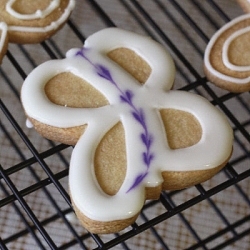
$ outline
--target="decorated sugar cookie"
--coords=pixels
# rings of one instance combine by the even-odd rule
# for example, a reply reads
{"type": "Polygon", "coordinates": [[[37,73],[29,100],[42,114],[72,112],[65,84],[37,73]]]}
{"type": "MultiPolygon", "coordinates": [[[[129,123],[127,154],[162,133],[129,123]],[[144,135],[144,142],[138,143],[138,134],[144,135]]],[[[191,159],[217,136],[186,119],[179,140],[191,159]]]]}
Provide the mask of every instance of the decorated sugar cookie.
{"type": "Polygon", "coordinates": [[[52,36],[56,31],[60,29],[67,20],[75,5],[75,0],[25,0],[21,1],[17,0],[0,0],[0,32],[1,30],[0,56],[3,57],[6,51],[7,46],[9,41],[10,42],[22,44],[25,43],[37,43],[43,41],[48,38],[52,36]]]}
{"type": "Polygon", "coordinates": [[[86,40],[83,48],[70,50],[64,59],[45,62],[32,71],[24,82],[21,93],[22,103],[29,120],[37,131],[47,138],[74,145],[69,172],[69,187],[71,199],[77,216],[85,227],[93,233],[107,233],[116,232],[125,228],[135,221],[146,199],[158,199],[161,190],[175,190],[191,186],[209,179],[225,165],[231,155],[233,137],[232,130],[225,116],[204,98],[184,91],[171,90],[175,75],[174,62],[168,53],[161,45],[149,38],[116,28],[108,28],[95,33],[86,40]]]}
{"type": "Polygon", "coordinates": [[[209,42],[205,51],[204,60],[204,70],[207,77],[211,82],[220,87],[224,89],[228,90],[232,92],[242,92],[250,90],[250,14],[245,14],[234,19],[225,25],[214,34],[209,42]]]}

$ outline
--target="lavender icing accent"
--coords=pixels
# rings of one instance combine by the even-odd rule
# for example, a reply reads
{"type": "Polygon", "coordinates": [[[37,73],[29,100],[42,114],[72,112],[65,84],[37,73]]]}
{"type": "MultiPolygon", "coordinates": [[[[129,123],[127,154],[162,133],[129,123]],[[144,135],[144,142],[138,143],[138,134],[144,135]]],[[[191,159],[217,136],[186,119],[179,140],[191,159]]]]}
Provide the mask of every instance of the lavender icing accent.
{"type": "Polygon", "coordinates": [[[103,65],[93,63],[86,55],[87,50],[89,49],[83,48],[76,53],[76,56],[80,56],[90,63],[94,68],[97,74],[101,77],[105,79],[113,85],[115,86],[119,93],[121,102],[126,104],[130,106],[131,110],[131,114],[134,118],[140,125],[142,128],[142,132],[140,135],[140,141],[145,145],[145,150],[142,154],[142,161],[146,167],[145,171],[137,175],[129,189],[128,188],[127,193],[138,186],[148,174],[151,163],[155,155],[151,151],[151,146],[153,142],[153,136],[149,133],[144,112],[142,108],[138,108],[133,104],[134,93],[130,90],[122,90],[117,83],[113,78],[108,68],[103,65]]]}

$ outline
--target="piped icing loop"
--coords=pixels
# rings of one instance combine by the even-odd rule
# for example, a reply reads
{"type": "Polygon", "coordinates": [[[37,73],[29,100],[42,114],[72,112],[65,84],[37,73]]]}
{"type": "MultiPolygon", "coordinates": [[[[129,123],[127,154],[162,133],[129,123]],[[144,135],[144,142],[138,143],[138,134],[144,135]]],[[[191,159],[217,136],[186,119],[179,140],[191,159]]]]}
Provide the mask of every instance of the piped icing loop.
{"type": "Polygon", "coordinates": [[[60,0],[51,0],[51,1],[47,8],[43,10],[38,9],[35,13],[29,14],[23,14],[16,11],[12,7],[16,0],[9,0],[6,5],[6,11],[12,16],[18,19],[25,20],[30,20],[43,18],[50,14],[59,6],[60,2],[60,0]]]}
{"type": "Polygon", "coordinates": [[[230,155],[232,148],[232,131],[225,117],[213,106],[203,98],[187,92],[170,90],[173,84],[175,73],[174,63],[171,57],[161,45],[149,38],[116,28],[108,28],[94,34],[87,39],[83,48],[70,50],[67,54],[65,59],[45,62],[29,74],[22,87],[21,96],[24,108],[28,116],[43,123],[60,128],[67,128],[87,124],[87,129],[79,139],[72,152],[69,175],[69,184],[72,201],[81,212],[90,219],[97,221],[110,221],[130,218],[138,214],[145,201],[145,187],[157,187],[163,182],[161,171],[190,171],[211,169],[225,162],[230,155]],[[120,121],[125,131],[127,167],[125,179],[118,192],[114,196],[109,196],[101,190],[94,173],[94,158],[97,147],[104,135],[120,121]],[[45,93],[44,87],[49,80],[61,72],[71,72],[89,83],[106,97],[110,104],[99,108],[73,108],[56,105],[49,101],[45,93]],[[191,113],[200,122],[202,129],[202,137],[198,143],[190,147],[173,150],[169,148],[159,110],[167,108],[181,110],[191,113]],[[108,58],[107,53],[118,48],[129,48],[150,64],[151,74],[144,85],[140,85],[135,79],[118,65],[108,58]],[[64,119],[68,116],[72,119],[64,119]]]}
{"type": "MultiPolygon", "coordinates": [[[[250,71],[250,65],[245,66],[237,65],[236,65],[232,63],[231,62],[228,55],[229,55],[229,50],[230,46],[234,40],[238,38],[242,35],[246,34],[250,32],[250,26],[247,26],[247,27],[240,29],[231,34],[226,40],[222,48],[222,60],[226,67],[227,67],[232,70],[237,71],[243,72],[246,71],[250,71]]],[[[250,79],[250,77],[248,77],[248,82],[250,79]]],[[[250,15],[249,16],[250,18],[250,15]]]]}
{"type": "MultiPolygon", "coordinates": [[[[39,25],[37,26],[14,25],[8,25],[8,30],[13,31],[28,32],[32,32],[36,33],[41,32],[47,32],[51,30],[54,30],[58,28],[66,21],[73,9],[75,5],[75,0],[69,0],[68,3],[63,12],[58,19],[53,21],[48,25],[44,27],[39,25]]],[[[12,6],[16,0],[9,0],[6,5],[6,10],[9,14],[15,18],[23,20],[31,20],[38,19],[43,20],[41,19],[45,18],[55,10],[60,7],[60,3],[64,0],[52,0],[48,6],[45,10],[40,10],[38,9],[35,13],[31,14],[26,14],[26,15],[18,13],[12,9],[12,6]]]]}

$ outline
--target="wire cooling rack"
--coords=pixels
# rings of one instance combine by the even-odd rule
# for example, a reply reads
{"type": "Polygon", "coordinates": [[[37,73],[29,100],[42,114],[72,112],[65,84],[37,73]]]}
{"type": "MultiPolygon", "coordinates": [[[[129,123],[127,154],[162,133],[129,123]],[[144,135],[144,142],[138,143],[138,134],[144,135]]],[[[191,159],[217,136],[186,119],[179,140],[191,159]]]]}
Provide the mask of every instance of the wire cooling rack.
{"type": "Polygon", "coordinates": [[[250,170],[250,93],[233,94],[215,87],[207,81],[203,74],[202,63],[204,50],[209,39],[216,30],[231,19],[243,13],[235,1],[231,0],[211,1],[192,0],[187,1],[161,0],[137,0],[108,0],[102,1],[82,0],[77,2],[76,7],[67,24],[51,39],[37,45],[10,45],[0,68],[0,118],[0,243],[1,249],[106,249],[110,248],[121,249],[250,249],[250,186],[249,182],[250,170]],[[41,137],[32,129],[28,129],[25,124],[26,120],[19,99],[21,85],[28,73],[39,64],[50,59],[63,58],[67,50],[73,47],[81,47],[86,36],[108,26],[116,26],[152,37],[164,45],[171,53],[175,61],[177,69],[175,88],[197,93],[205,97],[225,113],[233,128],[235,136],[233,157],[223,170],[209,181],[184,190],[172,192],[162,192],[159,200],[147,201],[136,223],[119,233],[108,235],[97,235],[89,233],[80,224],[73,214],[68,192],[68,168],[72,147],[51,142],[41,137]]]}

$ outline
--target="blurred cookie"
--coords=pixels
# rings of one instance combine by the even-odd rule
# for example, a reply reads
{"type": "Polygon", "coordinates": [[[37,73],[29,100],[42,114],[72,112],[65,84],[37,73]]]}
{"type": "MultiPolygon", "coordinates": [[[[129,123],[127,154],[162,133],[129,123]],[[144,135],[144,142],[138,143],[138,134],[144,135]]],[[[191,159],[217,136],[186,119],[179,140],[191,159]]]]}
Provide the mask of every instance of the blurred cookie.
{"type": "Polygon", "coordinates": [[[237,0],[238,3],[243,10],[244,12],[249,13],[250,13],[250,1],[248,0],[237,0]]]}

